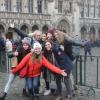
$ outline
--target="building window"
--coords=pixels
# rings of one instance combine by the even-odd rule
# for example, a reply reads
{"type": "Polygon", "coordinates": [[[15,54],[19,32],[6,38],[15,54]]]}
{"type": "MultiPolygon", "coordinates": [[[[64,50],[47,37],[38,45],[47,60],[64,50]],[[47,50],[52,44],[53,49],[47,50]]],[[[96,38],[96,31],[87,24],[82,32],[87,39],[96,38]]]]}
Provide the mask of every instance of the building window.
{"type": "Polygon", "coordinates": [[[7,11],[11,11],[11,0],[5,0],[5,10],[7,11]]]}
{"type": "Polygon", "coordinates": [[[98,2],[96,8],[96,12],[97,18],[100,18],[100,2],[98,2]]]}
{"type": "Polygon", "coordinates": [[[28,11],[29,13],[33,13],[33,0],[28,0],[28,11]]]}
{"type": "Polygon", "coordinates": [[[96,15],[96,5],[94,3],[94,19],[96,15]]]}
{"type": "Polygon", "coordinates": [[[82,4],[80,8],[80,16],[83,17],[84,17],[84,4],[82,4]]]}
{"type": "Polygon", "coordinates": [[[47,9],[47,0],[44,0],[44,8],[47,9]]]}
{"type": "Polygon", "coordinates": [[[42,0],[37,0],[37,1],[38,13],[42,13],[42,0]]]}
{"type": "Polygon", "coordinates": [[[91,9],[90,12],[90,17],[92,17],[93,19],[94,15],[94,5],[91,5],[90,8],[91,9]]]}
{"type": "Polygon", "coordinates": [[[62,13],[62,0],[58,0],[58,13],[62,13]]]}
{"type": "Polygon", "coordinates": [[[100,4],[98,7],[98,16],[100,19],[100,4]]]}
{"type": "Polygon", "coordinates": [[[89,8],[90,10],[90,5],[89,4],[87,5],[88,13],[87,14],[89,18],[89,12],[90,14],[89,8]]]}
{"type": "Polygon", "coordinates": [[[86,4],[85,7],[85,14],[86,16],[84,17],[89,17],[89,4],[86,4]]]}
{"type": "Polygon", "coordinates": [[[16,0],[16,9],[18,12],[22,12],[22,0],[16,0]]]}
{"type": "Polygon", "coordinates": [[[69,2],[69,12],[72,13],[72,2],[69,2]]]}

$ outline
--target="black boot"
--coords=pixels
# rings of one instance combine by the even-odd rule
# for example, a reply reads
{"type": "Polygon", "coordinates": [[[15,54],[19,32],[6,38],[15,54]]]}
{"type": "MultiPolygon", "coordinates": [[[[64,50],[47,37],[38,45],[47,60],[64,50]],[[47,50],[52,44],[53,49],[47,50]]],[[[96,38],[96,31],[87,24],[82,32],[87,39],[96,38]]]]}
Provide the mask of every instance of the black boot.
{"type": "Polygon", "coordinates": [[[5,98],[7,94],[7,92],[6,94],[5,92],[0,95],[0,100],[5,100],[5,98]]]}
{"type": "Polygon", "coordinates": [[[40,100],[39,94],[34,94],[34,100],[40,100]]]}
{"type": "Polygon", "coordinates": [[[22,95],[26,97],[29,97],[30,96],[28,92],[27,93],[26,89],[23,88],[22,95]]]}
{"type": "Polygon", "coordinates": [[[34,97],[34,95],[31,95],[31,99],[29,100],[35,100],[34,97]]]}

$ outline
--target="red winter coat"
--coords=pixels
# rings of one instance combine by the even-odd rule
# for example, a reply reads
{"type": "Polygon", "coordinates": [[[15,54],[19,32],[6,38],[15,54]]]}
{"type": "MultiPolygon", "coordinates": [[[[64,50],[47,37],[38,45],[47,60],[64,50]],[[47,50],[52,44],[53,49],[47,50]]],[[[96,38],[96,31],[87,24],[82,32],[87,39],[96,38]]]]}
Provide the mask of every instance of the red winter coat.
{"type": "Polygon", "coordinates": [[[61,71],[58,67],[56,67],[53,65],[42,55],[42,61],[40,64],[36,59],[33,64],[31,57],[30,59],[30,54],[32,53],[30,53],[26,55],[22,60],[16,67],[16,68],[11,71],[15,74],[19,71],[24,67],[26,66],[28,60],[29,60],[28,67],[29,65],[28,70],[27,74],[28,76],[29,77],[35,77],[40,75],[41,73],[41,69],[42,65],[54,72],[58,74],[61,74],[62,73],[62,69],[61,71]]]}

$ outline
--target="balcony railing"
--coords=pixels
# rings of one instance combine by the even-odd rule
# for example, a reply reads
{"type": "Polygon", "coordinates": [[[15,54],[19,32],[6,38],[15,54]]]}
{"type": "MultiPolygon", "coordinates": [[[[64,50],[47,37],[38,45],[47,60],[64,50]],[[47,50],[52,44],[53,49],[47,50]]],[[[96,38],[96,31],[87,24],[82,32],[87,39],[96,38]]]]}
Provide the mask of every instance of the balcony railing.
{"type": "Polygon", "coordinates": [[[37,14],[25,13],[11,12],[0,12],[0,18],[3,19],[10,19],[8,18],[15,19],[24,19],[37,20],[51,20],[51,15],[47,14],[37,14]]]}
{"type": "Polygon", "coordinates": [[[80,22],[83,23],[98,23],[99,25],[100,21],[100,18],[80,18],[80,22]]]}

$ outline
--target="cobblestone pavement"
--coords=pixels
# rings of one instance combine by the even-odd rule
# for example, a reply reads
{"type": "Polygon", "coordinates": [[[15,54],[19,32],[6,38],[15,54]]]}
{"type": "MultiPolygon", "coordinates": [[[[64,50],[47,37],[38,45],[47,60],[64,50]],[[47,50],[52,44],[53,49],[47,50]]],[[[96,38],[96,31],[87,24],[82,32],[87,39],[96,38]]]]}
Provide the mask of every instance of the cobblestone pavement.
{"type": "MultiPolygon", "coordinates": [[[[21,80],[18,76],[12,85],[11,89],[10,90],[6,99],[7,100],[30,100],[29,98],[25,97],[22,96],[22,90],[24,86],[23,85],[24,83],[22,78],[21,80]]],[[[76,97],[75,97],[71,100],[100,100],[100,89],[94,89],[95,93],[95,98],[93,94],[92,96],[93,91],[89,94],[91,94],[88,98],[87,96],[88,92],[87,94],[88,91],[86,91],[90,89],[86,87],[85,86],[86,90],[85,91],[84,87],[80,88],[79,86],[78,89],[76,97]]],[[[95,85],[97,81],[96,78],[96,76],[97,68],[95,68],[96,62],[95,58],[94,61],[91,62],[89,58],[87,61],[88,63],[88,67],[86,69],[87,73],[86,74],[87,80],[86,78],[86,83],[90,85],[95,85]],[[91,72],[90,70],[91,68],[91,72]]],[[[8,78],[8,74],[6,73],[0,73],[0,92],[2,92],[6,83],[8,78]]],[[[41,94],[40,97],[41,99],[39,100],[55,100],[55,96],[50,96],[52,95],[48,96],[43,96],[43,94],[41,94]]],[[[98,56],[100,55],[100,50],[99,50],[100,48],[94,48],[92,51],[93,55],[98,56]]],[[[63,100],[67,100],[65,97],[65,89],[63,92],[63,100]]],[[[100,75],[99,73],[98,80],[98,84],[99,82],[98,86],[100,86],[100,75]]],[[[84,54],[83,50],[82,49],[81,54],[84,54]]],[[[100,69],[99,67],[99,71],[100,73],[100,69]]],[[[100,63],[100,58],[99,61],[100,63]]],[[[100,64],[99,65],[100,67],[100,64]]]]}
{"type": "MultiPolygon", "coordinates": [[[[22,95],[23,83],[24,83],[23,79],[21,79],[18,77],[17,77],[12,85],[10,91],[9,89],[8,97],[7,95],[6,100],[30,100],[29,97],[23,97],[22,95]]],[[[72,100],[94,100],[100,100],[100,90],[98,89],[99,90],[95,89],[96,95],[95,94],[95,99],[94,98],[94,96],[87,97],[87,91],[82,90],[85,89],[83,87],[79,89],[81,90],[76,92],[78,93],[77,94],[75,98],[74,96],[72,100]]],[[[8,74],[6,73],[0,73],[0,92],[2,92],[6,83],[8,78],[8,74]]],[[[43,96],[43,94],[40,95],[40,100],[57,100],[55,98],[57,97],[55,96],[50,96],[52,95],[48,96],[43,96]]],[[[67,100],[67,98],[65,98],[66,94],[65,96],[65,92],[64,88],[65,88],[63,85],[63,100],[67,100]]]]}
{"type": "MultiPolygon", "coordinates": [[[[6,100],[30,100],[29,97],[23,97],[22,92],[24,82],[22,78],[21,80],[19,77],[17,77],[12,85],[10,90],[6,98],[6,100]]],[[[0,73],[0,92],[2,92],[6,83],[8,78],[8,74],[6,73],[0,73]]],[[[52,95],[48,96],[43,96],[43,94],[40,94],[40,100],[55,100],[56,96],[50,96],[52,95]]],[[[63,94],[63,100],[67,100],[67,98],[65,98],[65,94],[63,92],[64,96],[63,94]]],[[[74,97],[73,100],[76,100],[74,97]]]]}

